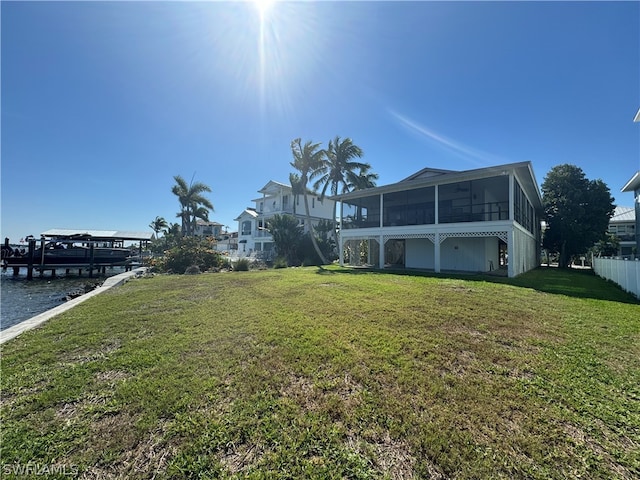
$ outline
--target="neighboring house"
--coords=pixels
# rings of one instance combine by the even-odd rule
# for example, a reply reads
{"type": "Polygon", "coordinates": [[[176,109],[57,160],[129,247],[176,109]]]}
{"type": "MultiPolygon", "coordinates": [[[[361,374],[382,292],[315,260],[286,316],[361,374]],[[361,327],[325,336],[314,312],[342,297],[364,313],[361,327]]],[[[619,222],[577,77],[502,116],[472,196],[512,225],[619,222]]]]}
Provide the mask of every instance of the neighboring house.
{"type": "Polygon", "coordinates": [[[617,256],[621,256],[626,257],[634,255],[636,247],[636,239],[635,235],[636,227],[636,215],[633,207],[624,207],[616,206],[613,214],[609,221],[608,232],[616,236],[619,242],[617,256]]]}
{"type": "Polygon", "coordinates": [[[343,194],[332,198],[340,203],[340,265],[366,263],[378,268],[391,267],[412,268],[436,271],[488,272],[502,269],[510,278],[537,267],[540,262],[542,200],[530,161],[465,171],[438,170],[427,168],[397,183],[343,194]]]}
{"type": "MultiPolygon", "coordinates": [[[[634,192],[635,228],[635,250],[636,254],[640,254],[640,171],[638,171],[625,185],[621,190],[623,192],[634,192]]],[[[636,119],[640,118],[640,109],[636,118],[636,119]]]]}
{"type": "MultiPolygon", "coordinates": [[[[303,195],[294,195],[290,185],[270,180],[263,188],[258,191],[263,196],[253,200],[256,206],[247,208],[235,219],[238,223],[238,254],[248,254],[256,252],[268,258],[274,253],[274,246],[272,237],[266,229],[268,220],[276,214],[286,214],[294,216],[304,228],[305,233],[309,229],[305,223],[306,215],[303,195]]],[[[331,219],[334,202],[326,197],[322,202],[317,194],[307,194],[311,220],[315,226],[322,219],[331,219]]]]}
{"type": "Polygon", "coordinates": [[[223,225],[219,223],[215,222],[211,222],[198,219],[196,222],[196,227],[194,233],[195,236],[204,237],[210,237],[219,238],[222,232],[223,225]]]}
{"type": "Polygon", "coordinates": [[[214,248],[218,251],[232,253],[238,251],[238,232],[224,232],[217,238],[217,242],[214,248]]]}

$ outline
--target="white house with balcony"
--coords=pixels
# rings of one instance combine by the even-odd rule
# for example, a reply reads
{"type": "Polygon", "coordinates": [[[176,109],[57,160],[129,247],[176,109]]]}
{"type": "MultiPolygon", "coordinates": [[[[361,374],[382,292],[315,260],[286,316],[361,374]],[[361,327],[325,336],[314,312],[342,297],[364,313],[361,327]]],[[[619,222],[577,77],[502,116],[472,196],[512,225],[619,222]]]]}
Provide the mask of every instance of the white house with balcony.
{"type": "Polygon", "coordinates": [[[541,222],[542,200],[530,161],[471,170],[457,171],[426,168],[397,183],[343,194],[331,198],[340,202],[340,265],[368,265],[378,268],[412,268],[437,272],[501,272],[512,278],[540,265],[541,222]]]}
{"type": "MultiPolygon", "coordinates": [[[[303,195],[294,194],[290,185],[271,180],[263,188],[258,191],[262,196],[251,201],[256,205],[247,208],[234,220],[238,221],[238,255],[256,254],[268,258],[274,254],[274,246],[273,239],[267,230],[267,221],[277,214],[281,215],[287,214],[297,218],[300,224],[307,231],[305,208],[303,195]]],[[[315,225],[323,219],[330,220],[332,216],[334,201],[326,197],[321,201],[318,194],[307,193],[311,222],[315,225]]]]}
{"type": "Polygon", "coordinates": [[[217,222],[209,221],[205,221],[198,218],[194,231],[194,235],[201,237],[210,237],[217,238],[221,237],[223,225],[217,222]]]}

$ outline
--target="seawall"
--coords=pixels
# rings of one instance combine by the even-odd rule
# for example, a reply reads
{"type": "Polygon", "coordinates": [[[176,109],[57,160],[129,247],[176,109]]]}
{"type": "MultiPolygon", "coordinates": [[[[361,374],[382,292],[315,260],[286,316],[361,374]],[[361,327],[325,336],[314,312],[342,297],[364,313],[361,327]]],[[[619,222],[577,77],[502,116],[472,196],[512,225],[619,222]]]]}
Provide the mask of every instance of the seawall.
{"type": "Polygon", "coordinates": [[[124,283],[132,277],[138,276],[144,274],[148,268],[142,267],[126,272],[107,278],[102,285],[91,291],[40,314],[19,323],[0,332],[0,345],[16,337],[22,333],[37,327],[50,319],[99,294],[109,289],[124,283]]]}

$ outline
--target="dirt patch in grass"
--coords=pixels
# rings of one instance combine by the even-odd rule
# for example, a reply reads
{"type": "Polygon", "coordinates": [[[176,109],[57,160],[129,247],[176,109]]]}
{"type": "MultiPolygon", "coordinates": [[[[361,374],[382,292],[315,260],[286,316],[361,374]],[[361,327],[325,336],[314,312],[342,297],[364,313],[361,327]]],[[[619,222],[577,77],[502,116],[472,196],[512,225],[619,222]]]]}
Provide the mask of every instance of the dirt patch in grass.
{"type": "Polygon", "coordinates": [[[159,474],[164,473],[171,459],[176,455],[177,447],[166,440],[166,434],[168,427],[166,422],[159,422],[155,429],[143,435],[139,435],[135,430],[134,423],[135,418],[127,413],[121,412],[114,415],[107,415],[92,424],[92,437],[91,444],[96,446],[97,452],[109,457],[109,461],[100,461],[86,469],[80,478],[87,479],[103,478],[112,479],[143,478],[154,478],[159,474]]]}
{"type": "MultiPolygon", "coordinates": [[[[392,439],[388,433],[384,433],[380,438],[366,440],[358,435],[349,435],[346,442],[347,447],[359,455],[372,458],[376,469],[384,473],[385,478],[390,478],[396,480],[415,478],[414,467],[415,469],[416,459],[412,454],[409,446],[403,441],[396,439],[392,439]]],[[[434,466],[430,471],[432,479],[445,479],[434,466]]]]}
{"type": "Polygon", "coordinates": [[[83,349],[72,353],[69,358],[64,364],[77,364],[81,365],[93,361],[106,359],[109,355],[118,350],[121,346],[121,339],[113,339],[96,349],[83,349]]]}
{"type": "Polygon", "coordinates": [[[266,452],[261,445],[253,444],[243,444],[238,446],[233,445],[228,451],[219,456],[220,461],[230,473],[235,474],[246,470],[252,466],[257,465],[266,452]]]}

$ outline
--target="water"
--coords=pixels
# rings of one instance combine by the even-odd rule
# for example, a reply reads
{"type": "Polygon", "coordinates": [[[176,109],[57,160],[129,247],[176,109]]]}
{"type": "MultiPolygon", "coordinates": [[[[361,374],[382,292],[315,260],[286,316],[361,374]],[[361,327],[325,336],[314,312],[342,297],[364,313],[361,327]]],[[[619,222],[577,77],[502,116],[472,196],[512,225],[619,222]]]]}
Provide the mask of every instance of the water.
{"type": "Polygon", "coordinates": [[[47,271],[42,279],[36,271],[32,280],[26,280],[26,269],[21,268],[19,276],[14,276],[12,268],[2,272],[0,276],[0,330],[3,330],[64,303],[66,295],[77,291],[87,285],[101,284],[105,278],[122,273],[124,269],[117,267],[106,270],[107,274],[89,278],[87,274],[81,276],[70,274],[69,276],[61,275],[53,279],[47,271]]]}

